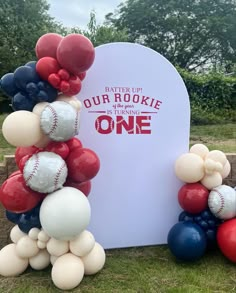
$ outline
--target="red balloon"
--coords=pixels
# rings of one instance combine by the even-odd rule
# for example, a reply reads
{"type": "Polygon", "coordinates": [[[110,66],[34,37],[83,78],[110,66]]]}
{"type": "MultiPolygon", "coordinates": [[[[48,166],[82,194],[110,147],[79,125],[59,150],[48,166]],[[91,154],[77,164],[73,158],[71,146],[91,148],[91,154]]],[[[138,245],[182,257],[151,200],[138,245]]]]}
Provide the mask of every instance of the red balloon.
{"type": "Polygon", "coordinates": [[[25,156],[27,155],[31,155],[31,156],[35,153],[39,151],[39,148],[38,148],[34,146],[29,146],[31,147],[17,147],[15,153],[15,161],[18,167],[19,167],[20,160],[25,156]]]}
{"type": "Polygon", "coordinates": [[[217,239],[218,245],[220,249],[225,256],[226,257],[233,262],[236,262],[236,218],[229,220],[220,225],[217,231],[217,239]]]}
{"type": "Polygon", "coordinates": [[[62,142],[52,142],[54,141],[50,142],[44,150],[50,152],[56,153],[57,154],[63,158],[65,160],[69,154],[70,151],[68,145],[66,143],[62,142]]]}
{"type": "Polygon", "coordinates": [[[23,213],[28,211],[32,209],[41,201],[42,201],[45,196],[32,190],[26,186],[24,179],[22,174],[18,174],[7,179],[2,185],[0,189],[0,200],[6,210],[16,213],[23,213]]]}
{"type": "Polygon", "coordinates": [[[25,156],[20,160],[19,164],[19,168],[22,173],[26,162],[30,159],[31,155],[27,155],[25,156]]]}
{"type": "Polygon", "coordinates": [[[16,175],[22,174],[23,173],[19,170],[18,170],[14,172],[8,176],[8,178],[12,177],[16,175]]]}
{"type": "Polygon", "coordinates": [[[209,190],[199,183],[188,183],[184,185],[183,185],[179,191],[178,194],[178,200],[181,207],[186,211],[190,213],[195,214],[199,213],[206,209],[208,206],[208,204],[209,190]]]}
{"type": "Polygon", "coordinates": [[[63,37],[58,34],[54,33],[47,33],[39,38],[36,44],[35,51],[36,51],[36,55],[38,59],[45,57],[51,57],[56,58],[57,48],[63,37]]]}
{"type": "Polygon", "coordinates": [[[88,196],[90,194],[91,188],[91,181],[87,181],[82,183],[78,183],[70,180],[69,178],[64,185],[64,186],[73,187],[79,190],[85,194],[85,196],[88,196]]]}
{"type": "Polygon", "coordinates": [[[89,149],[85,148],[81,148],[71,151],[66,161],[68,169],[68,178],[73,181],[76,182],[80,183],[91,180],[92,178],[96,176],[99,170],[100,166],[100,162],[98,157],[95,152],[89,149]]]}
{"type": "Polygon", "coordinates": [[[70,34],[63,39],[60,43],[57,49],[57,59],[60,65],[71,73],[78,76],[80,73],[84,72],[90,68],[94,61],[95,55],[95,51],[93,45],[89,39],[82,35],[78,34],[70,34]]]}
{"type": "Polygon", "coordinates": [[[66,143],[69,148],[70,152],[74,150],[74,149],[81,148],[83,147],[81,141],[78,139],[74,137],[72,138],[66,142],[66,143]]]}
{"type": "Polygon", "coordinates": [[[36,64],[36,70],[39,75],[42,79],[47,81],[50,75],[54,73],[56,73],[61,69],[60,65],[59,65],[57,60],[51,57],[42,57],[36,64]]]}
{"type": "Polygon", "coordinates": [[[86,72],[83,72],[78,75],[78,76],[82,82],[84,80],[86,76],[86,72]]]}

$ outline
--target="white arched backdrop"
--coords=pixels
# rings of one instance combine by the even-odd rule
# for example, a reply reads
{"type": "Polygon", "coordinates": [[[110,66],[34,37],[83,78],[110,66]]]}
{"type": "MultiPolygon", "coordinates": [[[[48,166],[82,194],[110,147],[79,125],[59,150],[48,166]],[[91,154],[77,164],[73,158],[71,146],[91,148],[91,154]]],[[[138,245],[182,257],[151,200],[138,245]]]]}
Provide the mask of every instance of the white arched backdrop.
{"type": "Polygon", "coordinates": [[[97,47],[95,61],[89,70],[78,98],[83,104],[79,137],[85,147],[92,149],[99,155],[101,166],[99,173],[92,181],[92,191],[88,198],[90,202],[92,211],[91,222],[88,228],[94,235],[96,240],[106,248],[115,248],[152,245],[167,243],[167,236],[170,229],[178,220],[180,209],[177,199],[178,190],[184,184],[178,180],[174,173],[174,162],[183,153],[188,152],[189,144],[190,118],[190,107],[188,93],[181,77],[173,65],[161,55],[154,51],[141,45],[126,43],[112,43],[97,47]]]}

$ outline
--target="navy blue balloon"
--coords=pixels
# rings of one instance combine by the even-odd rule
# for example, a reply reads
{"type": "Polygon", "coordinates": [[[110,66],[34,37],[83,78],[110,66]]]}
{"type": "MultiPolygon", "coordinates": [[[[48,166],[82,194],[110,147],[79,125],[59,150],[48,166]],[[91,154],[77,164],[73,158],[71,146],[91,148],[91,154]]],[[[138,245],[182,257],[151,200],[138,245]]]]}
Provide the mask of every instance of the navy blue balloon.
{"type": "Polygon", "coordinates": [[[6,216],[9,221],[13,223],[18,224],[19,219],[21,215],[21,214],[11,212],[7,210],[6,211],[6,216]]]}
{"type": "Polygon", "coordinates": [[[19,90],[16,86],[14,78],[14,74],[12,73],[7,73],[1,78],[0,82],[0,86],[3,92],[10,97],[13,97],[19,90]]]}
{"type": "Polygon", "coordinates": [[[32,82],[36,83],[40,81],[40,79],[35,69],[29,66],[20,66],[15,70],[14,75],[15,82],[18,88],[25,90],[28,83],[32,82]]]}
{"type": "Polygon", "coordinates": [[[28,94],[24,94],[20,92],[13,97],[12,102],[12,106],[14,110],[15,111],[24,110],[28,111],[32,111],[36,103],[33,99],[31,99],[26,95],[28,94]]]}
{"type": "Polygon", "coordinates": [[[43,81],[42,81],[38,83],[38,87],[40,91],[39,92],[37,96],[38,102],[47,102],[51,103],[51,102],[55,101],[58,95],[58,91],[47,82],[43,81]],[[46,95],[44,94],[45,92],[46,94],[46,95]]]}
{"type": "Polygon", "coordinates": [[[180,222],[174,225],[169,232],[167,242],[168,242],[168,246],[172,254],[178,259],[184,261],[195,261],[201,258],[205,252],[207,247],[207,241],[206,236],[200,226],[190,221],[180,222]]]}
{"type": "Polygon", "coordinates": [[[37,62],[35,61],[32,61],[28,62],[24,65],[27,66],[28,66],[32,68],[36,71],[36,66],[37,62]]]}

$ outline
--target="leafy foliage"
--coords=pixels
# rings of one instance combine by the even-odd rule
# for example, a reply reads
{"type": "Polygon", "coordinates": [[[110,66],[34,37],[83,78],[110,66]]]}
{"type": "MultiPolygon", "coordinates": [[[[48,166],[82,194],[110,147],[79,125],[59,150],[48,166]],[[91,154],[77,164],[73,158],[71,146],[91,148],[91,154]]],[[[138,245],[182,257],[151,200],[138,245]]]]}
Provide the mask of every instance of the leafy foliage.
{"type": "Polygon", "coordinates": [[[127,29],[130,41],[141,43],[157,51],[166,57],[170,62],[183,68],[191,70],[204,67],[215,67],[224,66],[225,71],[231,71],[236,61],[236,37],[235,33],[236,25],[236,4],[235,0],[135,0],[128,0],[120,5],[115,14],[110,13],[106,17],[107,21],[113,24],[118,29],[127,29]]]}

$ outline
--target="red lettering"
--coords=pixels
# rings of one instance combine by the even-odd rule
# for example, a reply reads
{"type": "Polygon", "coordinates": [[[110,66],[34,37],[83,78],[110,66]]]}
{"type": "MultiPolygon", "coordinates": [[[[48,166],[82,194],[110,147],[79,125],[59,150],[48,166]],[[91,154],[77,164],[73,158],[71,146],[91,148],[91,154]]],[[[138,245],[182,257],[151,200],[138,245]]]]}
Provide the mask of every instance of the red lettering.
{"type": "Polygon", "coordinates": [[[150,124],[151,116],[137,116],[136,119],[136,134],[151,134],[151,129],[143,129],[144,127],[148,127],[150,128],[150,124]],[[145,120],[149,120],[148,122],[145,120]]]}
{"type": "Polygon", "coordinates": [[[100,103],[100,97],[98,96],[94,97],[92,97],[92,99],[94,103],[94,105],[99,105],[100,103]]]}
{"type": "Polygon", "coordinates": [[[110,134],[114,129],[114,121],[111,116],[106,115],[102,115],[98,117],[95,122],[95,127],[98,133],[103,134],[110,134]]]}
{"type": "Polygon", "coordinates": [[[122,102],[121,98],[121,94],[117,93],[115,93],[115,102],[122,102]]]}
{"type": "Polygon", "coordinates": [[[90,108],[92,105],[90,100],[89,99],[85,99],[87,100],[84,100],[84,104],[86,108],[90,108]]]}
{"type": "Polygon", "coordinates": [[[156,103],[154,107],[155,109],[159,109],[160,105],[162,102],[158,100],[156,100],[156,103]]]}
{"type": "Polygon", "coordinates": [[[150,98],[145,96],[142,96],[142,99],[141,104],[143,104],[148,106],[149,104],[148,105],[147,100],[151,99],[150,98]]]}
{"type": "Polygon", "coordinates": [[[123,116],[117,116],[117,125],[116,123],[117,128],[116,130],[117,134],[122,134],[122,128],[123,128],[130,134],[134,134],[134,116],[128,116],[128,122],[126,121],[125,120],[123,116]]]}
{"type": "Polygon", "coordinates": [[[134,95],[133,96],[133,103],[139,103],[139,100],[140,96],[136,94],[134,95]]]}
{"type": "Polygon", "coordinates": [[[104,94],[102,95],[103,103],[110,103],[109,96],[107,94],[104,94]]]}
{"type": "Polygon", "coordinates": [[[130,94],[124,94],[124,102],[130,102],[130,94]]]}

